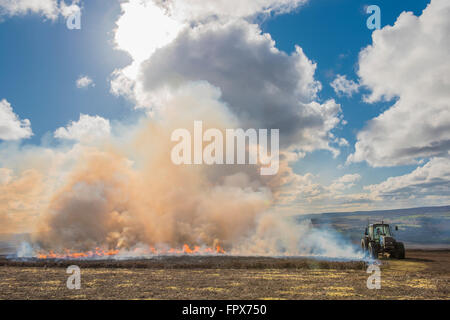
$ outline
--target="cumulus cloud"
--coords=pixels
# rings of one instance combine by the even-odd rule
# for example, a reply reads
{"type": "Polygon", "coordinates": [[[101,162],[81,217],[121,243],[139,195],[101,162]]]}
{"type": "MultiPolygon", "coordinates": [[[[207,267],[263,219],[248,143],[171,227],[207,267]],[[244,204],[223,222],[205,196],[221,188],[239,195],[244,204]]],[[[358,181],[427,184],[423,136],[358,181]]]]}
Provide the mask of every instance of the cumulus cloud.
{"type": "Polygon", "coordinates": [[[328,187],[329,190],[334,193],[339,193],[356,185],[354,184],[362,178],[359,174],[348,174],[334,180],[332,184],[328,187]]]}
{"type": "Polygon", "coordinates": [[[450,201],[450,158],[446,157],[432,159],[425,164],[405,175],[390,177],[379,183],[361,187],[361,192],[350,188],[358,188],[357,183],[363,178],[358,174],[347,174],[334,180],[329,184],[319,182],[319,177],[309,173],[302,175],[295,173],[290,167],[283,167],[280,171],[281,179],[280,183],[281,187],[276,190],[276,208],[281,212],[309,213],[314,212],[339,211],[367,210],[403,207],[445,205],[450,201]]]}
{"type": "Polygon", "coordinates": [[[344,147],[345,147],[349,146],[349,142],[344,138],[340,138],[335,142],[337,142],[339,146],[344,147]]]}
{"type": "Polygon", "coordinates": [[[183,23],[166,14],[166,11],[162,9],[152,1],[131,0],[121,3],[122,13],[116,23],[116,28],[114,36],[114,40],[117,48],[126,51],[138,63],[149,57],[156,49],[160,48],[169,43],[176,37],[183,27],[183,23]]]}
{"type": "Polygon", "coordinates": [[[59,15],[66,17],[73,13],[76,10],[80,10],[78,3],[81,1],[77,0],[72,0],[71,4],[66,4],[66,1],[52,0],[0,0],[0,16],[17,16],[24,15],[32,13],[41,15],[47,19],[53,20],[57,19],[59,15]]]}
{"type": "MultiPolygon", "coordinates": [[[[220,98],[240,121],[242,126],[248,128],[281,128],[281,147],[310,152],[317,149],[329,149],[336,155],[338,151],[329,146],[330,133],[341,121],[341,108],[333,99],[322,103],[315,101],[322,85],[314,79],[316,64],[308,59],[301,48],[297,46],[295,52],[289,55],[277,49],[269,34],[263,34],[258,26],[242,20],[229,23],[211,23],[193,28],[186,28],[173,42],[154,52],[151,58],[142,63],[139,75],[133,86],[126,86],[132,90],[138,106],[157,111],[174,92],[192,82],[206,81],[220,90],[221,94],[220,98]]],[[[121,83],[129,83],[129,79],[119,72],[116,79],[121,83]]],[[[124,88],[120,84],[112,88],[124,88]]]]}
{"type": "Polygon", "coordinates": [[[109,136],[111,130],[110,121],[99,116],[92,116],[81,114],[79,119],[77,122],[73,121],[69,123],[67,127],[62,127],[58,129],[54,132],[54,137],[61,139],[81,141],[85,142],[88,141],[93,141],[105,138],[109,136]]]}
{"type": "Polygon", "coordinates": [[[301,5],[307,2],[307,0],[254,0],[250,1],[230,0],[217,0],[213,1],[191,0],[171,0],[167,1],[157,0],[155,2],[169,10],[169,12],[180,20],[201,21],[210,18],[243,18],[253,16],[259,14],[270,14],[285,13],[293,10],[297,8],[301,5]]]}
{"type": "Polygon", "coordinates": [[[91,86],[92,87],[96,86],[92,79],[88,76],[81,76],[77,79],[76,84],[76,86],[79,88],[86,88],[91,86]]]}
{"type": "Polygon", "coordinates": [[[117,48],[128,52],[136,63],[127,68],[126,74],[135,76],[140,62],[150,57],[154,51],[172,42],[183,29],[193,26],[217,21],[224,22],[242,19],[252,20],[262,14],[267,15],[290,12],[309,0],[255,0],[251,1],[227,0],[204,1],[199,0],[126,0],[121,3],[122,13],[116,23],[114,39],[117,48]]]}
{"type": "Polygon", "coordinates": [[[31,137],[33,135],[32,133],[30,121],[27,119],[21,120],[14,112],[10,104],[7,100],[4,99],[0,101],[0,140],[18,140],[31,137]]]}
{"type": "Polygon", "coordinates": [[[391,201],[412,200],[417,199],[423,202],[423,199],[436,200],[442,204],[450,200],[450,158],[433,158],[427,163],[408,174],[396,177],[391,177],[379,184],[371,185],[364,188],[368,191],[384,201],[391,201]]]}
{"type": "Polygon", "coordinates": [[[71,16],[75,13],[80,12],[81,8],[80,3],[82,1],[78,0],[72,0],[71,4],[66,4],[66,2],[64,1],[60,1],[59,6],[59,12],[63,17],[67,18],[71,16]]]}
{"type": "Polygon", "coordinates": [[[357,182],[363,178],[358,174],[347,174],[335,179],[329,183],[320,182],[320,176],[309,173],[303,175],[297,173],[290,167],[282,163],[277,183],[280,186],[276,188],[275,197],[275,207],[277,211],[288,214],[309,213],[329,211],[345,211],[371,209],[376,206],[377,197],[367,192],[353,193],[350,189],[356,186],[357,182]]]}
{"type": "Polygon", "coordinates": [[[392,166],[418,163],[421,159],[446,156],[450,148],[450,19],[450,2],[445,0],[432,0],[419,18],[410,12],[403,12],[398,18],[395,24],[373,32],[373,43],[360,53],[358,74],[362,85],[372,91],[364,98],[369,103],[386,100],[397,99],[392,107],[370,121],[364,129],[358,133],[355,153],[349,156],[348,161],[353,162],[367,161],[371,166],[392,166]]]}
{"type": "Polygon", "coordinates": [[[280,167],[280,187],[275,194],[278,204],[290,206],[297,204],[303,205],[305,207],[309,205],[316,200],[322,197],[325,188],[319,183],[315,182],[315,176],[309,172],[304,175],[301,175],[294,172],[291,167],[285,166],[280,167]]]}
{"type": "Polygon", "coordinates": [[[330,84],[331,86],[338,95],[345,95],[349,97],[351,97],[355,92],[356,94],[359,90],[359,84],[352,80],[348,80],[346,76],[347,75],[337,75],[337,77],[330,84]]]}

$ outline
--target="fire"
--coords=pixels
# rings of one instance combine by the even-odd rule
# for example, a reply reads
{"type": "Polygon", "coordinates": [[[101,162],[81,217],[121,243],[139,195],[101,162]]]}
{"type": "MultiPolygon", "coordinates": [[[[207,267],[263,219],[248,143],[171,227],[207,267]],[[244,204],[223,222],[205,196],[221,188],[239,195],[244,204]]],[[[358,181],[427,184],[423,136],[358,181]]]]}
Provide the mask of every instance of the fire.
{"type": "Polygon", "coordinates": [[[53,251],[49,251],[48,253],[38,253],[35,258],[42,259],[89,259],[109,257],[113,257],[123,253],[135,256],[140,256],[145,257],[145,256],[168,255],[189,255],[222,254],[226,254],[225,250],[219,245],[212,247],[205,247],[195,246],[191,247],[185,243],[181,249],[169,248],[171,249],[158,249],[154,247],[139,248],[129,251],[123,251],[118,249],[108,250],[100,248],[95,248],[95,250],[84,252],[73,252],[67,249],[62,252],[57,253],[53,251]]]}
{"type": "Polygon", "coordinates": [[[66,250],[62,253],[56,253],[52,251],[45,253],[38,253],[37,256],[38,259],[77,259],[102,257],[113,256],[117,255],[121,250],[106,250],[99,248],[94,248],[96,249],[91,251],[85,252],[71,252],[70,250],[66,250]]]}

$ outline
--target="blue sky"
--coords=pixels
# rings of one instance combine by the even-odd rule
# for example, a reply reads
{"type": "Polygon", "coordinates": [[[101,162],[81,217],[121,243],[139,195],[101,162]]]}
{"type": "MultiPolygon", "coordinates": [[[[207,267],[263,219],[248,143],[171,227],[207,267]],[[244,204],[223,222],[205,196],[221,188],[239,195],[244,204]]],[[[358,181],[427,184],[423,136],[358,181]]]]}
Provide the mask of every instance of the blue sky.
{"type": "Polygon", "coordinates": [[[122,99],[117,99],[109,93],[108,77],[114,69],[128,64],[130,59],[126,53],[115,50],[112,41],[112,32],[116,18],[120,13],[119,3],[112,1],[91,1],[86,3],[82,18],[82,30],[68,30],[63,17],[55,21],[43,21],[43,16],[30,14],[6,19],[0,26],[0,40],[6,44],[1,51],[0,67],[2,74],[0,81],[0,95],[13,104],[15,112],[23,118],[31,119],[34,135],[28,142],[39,144],[44,134],[67,124],[70,120],[77,119],[80,113],[95,114],[114,119],[130,116],[133,105],[122,99]],[[88,74],[94,79],[96,86],[93,90],[80,90],[75,85],[78,76],[88,74]]]}
{"type": "MultiPolygon", "coordinates": [[[[81,30],[68,30],[65,25],[65,19],[61,17],[56,21],[43,21],[42,16],[32,14],[5,19],[0,26],[0,41],[5,44],[1,50],[0,69],[2,73],[0,80],[0,97],[7,98],[14,106],[15,112],[23,118],[32,119],[34,137],[27,142],[38,143],[45,133],[65,125],[71,120],[76,119],[80,113],[95,114],[112,119],[120,119],[131,115],[133,104],[123,99],[117,99],[109,93],[109,84],[107,80],[114,69],[126,66],[131,61],[126,53],[114,49],[112,32],[117,18],[120,14],[119,2],[114,1],[96,0],[84,3],[81,30]],[[95,79],[96,86],[94,90],[78,90],[74,84],[75,80],[82,74],[88,74],[95,79]]],[[[320,97],[327,98],[336,95],[328,84],[336,73],[354,75],[359,50],[371,43],[371,31],[364,27],[368,16],[364,11],[367,1],[343,1],[318,0],[309,3],[292,13],[276,16],[265,21],[262,25],[262,30],[271,34],[278,48],[286,52],[292,52],[295,45],[301,45],[308,57],[317,63],[318,69],[315,77],[324,84],[320,97]]],[[[368,106],[360,102],[360,95],[356,95],[353,99],[342,99],[343,112],[351,125],[343,130],[343,134],[350,142],[355,140],[355,130],[362,128],[365,122],[378,114],[383,105],[368,106]]],[[[419,15],[429,1],[416,0],[407,2],[375,1],[370,3],[382,5],[382,25],[392,25],[402,11],[412,11],[419,15]]]]}
{"type": "MultiPolygon", "coordinates": [[[[58,128],[65,127],[72,121],[78,121],[80,114],[103,117],[111,122],[131,122],[145,115],[145,109],[135,110],[136,101],[125,96],[118,96],[111,93],[111,82],[113,70],[124,68],[133,62],[132,57],[123,50],[117,50],[114,38],[116,23],[122,13],[119,1],[104,0],[82,1],[82,30],[67,30],[63,14],[52,20],[40,11],[30,10],[18,13],[3,14],[0,26],[0,100],[6,99],[19,119],[30,119],[33,137],[16,141],[5,141],[0,147],[13,143],[23,145],[59,145],[53,135],[58,128]],[[78,89],[75,82],[82,75],[89,76],[96,85],[78,89]]],[[[358,73],[360,51],[372,43],[372,31],[365,26],[369,15],[364,12],[367,5],[378,5],[381,9],[381,27],[392,26],[402,12],[411,11],[419,17],[430,1],[422,0],[400,1],[358,1],[311,0],[288,13],[256,18],[262,31],[270,34],[279,50],[292,54],[298,44],[308,58],[318,65],[313,78],[322,84],[322,89],[317,94],[316,102],[323,103],[332,98],[341,106],[343,117],[348,124],[336,126],[332,131],[334,135],[348,141],[348,146],[339,147],[340,154],[335,159],[330,151],[318,148],[290,165],[298,176],[313,175],[314,187],[326,192],[329,186],[344,176],[357,174],[359,178],[349,180],[342,194],[364,194],[364,186],[381,184],[389,178],[408,175],[437,155],[411,157],[423,161],[406,160],[395,165],[381,163],[374,165],[377,160],[358,161],[346,163],[347,158],[354,153],[358,134],[367,126],[368,122],[393,106],[401,94],[385,101],[379,99],[371,103],[363,102],[363,96],[371,93],[376,86],[362,86],[351,97],[337,94],[330,84],[338,75],[345,75],[348,80],[360,81],[358,73]]],[[[426,194],[426,201],[419,201],[420,196],[410,199],[399,195],[399,202],[390,203],[386,195],[379,196],[387,201],[374,202],[367,208],[392,207],[405,207],[426,204],[446,204],[449,189],[440,190],[437,194],[426,194]]],[[[302,211],[309,212],[351,209],[348,205],[331,201],[330,206],[314,205],[302,211]]],[[[396,191],[390,190],[385,194],[395,193],[410,186],[401,186],[396,191]]],[[[366,202],[362,201],[355,209],[365,208],[366,202]]],[[[303,206],[311,200],[299,200],[299,206],[303,206]]],[[[253,19],[243,16],[248,22],[253,19]]]]}
{"type": "MultiPolygon", "coordinates": [[[[263,30],[270,33],[277,43],[277,47],[286,52],[291,52],[296,44],[301,45],[308,57],[317,63],[317,79],[322,82],[323,88],[320,95],[323,99],[337,96],[329,84],[337,74],[345,74],[355,81],[358,57],[360,50],[372,43],[371,37],[373,30],[366,29],[366,21],[369,16],[364,10],[367,5],[379,5],[382,9],[382,27],[393,24],[402,11],[411,11],[419,16],[429,1],[371,1],[335,1],[319,0],[308,3],[297,12],[276,17],[263,23],[263,30]]],[[[354,171],[363,172],[361,185],[378,183],[393,175],[401,175],[411,171],[415,166],[403,166],[392,168],[370,168],[364,163],[353,164],[351,168],[337,171],[336,167],[345,162],[346,157],[353,151],[351,146],[348,150],[344,150],[337,159],[330,159],[328,152],[318,151],[308,155],[296,168],[300,173],[313,172],[322,176],[324,180],[337,178],[343,173],[354,171]]],[[[393,103],[385,103],[367,104],[362,101],[362,93],[357,93],[352,98],[338,97],[337,101],[341,103],[344,115],[349,124],[341,129],[340,134],[353,145],[356,141],[356,133],[359,129],[363,128],[367,121],[378,115],[380,111],[393,103]]]]}

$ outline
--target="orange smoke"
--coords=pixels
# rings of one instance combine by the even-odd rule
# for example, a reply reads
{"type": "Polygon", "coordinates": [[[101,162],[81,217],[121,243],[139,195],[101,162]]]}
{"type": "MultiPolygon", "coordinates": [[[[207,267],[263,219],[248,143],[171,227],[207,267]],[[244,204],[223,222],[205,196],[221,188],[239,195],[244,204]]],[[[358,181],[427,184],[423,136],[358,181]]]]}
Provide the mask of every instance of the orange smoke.
{"type": "Polygon", "coordinates": [[[17,232],[24,232],[24,226],[28,226],[34,222],[33,218],[39,215],[38,207],[39,209],[42,200],[43,188],[43,176],[35,169],[26,170],[16,177],[11,170],[0,168],[0,232],[5,234],[17,232]]]}
{"type": "Polygon", "coordinates": [[[100,147],[84,147],[76,166],[63,185],[54,195],[34,234],[34,245],[45,252],[76,252],[81,252],[80,257],[98,256],[95,248],[104,248],[105,252],[115,252],[119,250],[130,250],[137,246],[155,247],[162,244],[172,248],[173,253],[201,253],[200,248],[207,247],[204,252],[224,253],[224,248],[231,248],[254,228],[257,217],[271,205],[271,191],[260,182],[258,167],[215,166],[176,166],[171,163],[170,128],[160,126],[150,121],[145,121],[129,141],[124,144],[114,141],[100,147]]]}

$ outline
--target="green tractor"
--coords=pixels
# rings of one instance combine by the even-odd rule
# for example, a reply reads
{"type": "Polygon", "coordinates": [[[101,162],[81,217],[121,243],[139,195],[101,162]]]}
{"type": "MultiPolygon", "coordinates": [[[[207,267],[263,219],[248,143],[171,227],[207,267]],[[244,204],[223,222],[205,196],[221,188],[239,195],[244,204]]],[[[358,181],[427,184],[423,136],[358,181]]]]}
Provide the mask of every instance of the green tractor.
{"type": "MultiPolygon", "coordinates": [[[[369,224],[366,228],[364,236],[361,241],[361,247],[364,253],[370,255],[370,258],[377,259],[379,254],[384,254],[388,253],[390,257],[401,259],[405,259],[405,248],[403,243],[396,241],[392,234],[389,224],[386,224],[383,222],[379,223],[369,224]]],[[[398,227],[395,227],[395,230],[398,231],[398,227]]]]}

